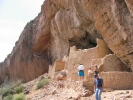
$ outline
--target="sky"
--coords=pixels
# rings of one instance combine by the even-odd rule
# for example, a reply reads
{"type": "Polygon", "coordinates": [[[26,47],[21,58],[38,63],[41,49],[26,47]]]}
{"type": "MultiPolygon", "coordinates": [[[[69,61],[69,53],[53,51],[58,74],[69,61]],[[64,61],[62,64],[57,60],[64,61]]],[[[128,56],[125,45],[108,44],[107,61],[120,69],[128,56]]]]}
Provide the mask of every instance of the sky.
{"type": "Polygon", "coordinates": [[[15,45],[15,43],[18,39],[20,35],[23,30],[25,25],[32,20],[38,15],[41,10],[41,5],[43,4],[44,0],[0,0],[0,62],[4,61],[8,54],[10,54],[12,50],[15,45]]]}

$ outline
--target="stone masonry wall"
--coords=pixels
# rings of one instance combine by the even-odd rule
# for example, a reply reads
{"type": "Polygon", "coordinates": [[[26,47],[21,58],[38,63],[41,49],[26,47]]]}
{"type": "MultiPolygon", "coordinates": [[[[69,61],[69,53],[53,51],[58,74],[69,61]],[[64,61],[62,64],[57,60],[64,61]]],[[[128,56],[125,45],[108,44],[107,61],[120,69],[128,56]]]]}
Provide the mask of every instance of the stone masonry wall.
{"type": "Polygon", "coordinates": [[[97,43],[98,53],[98,58],[102,58],[107,55],[110,54],[112,54],[112,52],[107,45],[103,40],[97,39],[97,43]]]}
{"type": "Polygon", "coordinates": [[[53,66],[50,65],[49,68],[49,72],[48,73],[51,77],[53,80],[59,72],[64,69],[65,63],[65,62],[60,60],[56,60],[53,66]]]}
{"type": "Polygon", "coordinates": [[[106,44],[103,40],[97,39],[97,46],[93,48],[85,49],[84,50],[76,49],[76,47],[72,47],[70,48],[70,52],[68,60],[68,78],[71,78],[73,80],[78,80],[77,73],[78,72],[77,68],[81,63],[83,64],[85,68],[84,70],[85,72],[85,76],[87,76],[87,74],[89,67],[91,67],[93,71],[94,69],[94,65],[97,64],[100,69],[99,71],[101,72],[102,71],[124,71],[126,70],[126,66],[114,55],[116,54],[112,54],[111,50],[108,48],[106,44]]]}
{"type": "Polygon", "coordinates": [[[78,66],[82,63],[84,66],[86,70],[85,69],[85,74],[87,74],[87,68],[91,67],[91,63],[92,59],[97,59],[97,48],[96,47],[94,48],[82,50],[73,50],[74,47],[70,48],[70,52],[69,56],[70,54],[69,58],[68,63],[69,61],[68,66],[69,66],[68,69],[68,78],[71,78],[71,76],[74,77],[76,77],[78,70],[77,71],[78,66]]]}
{"type": "Polygon", "coordinates": [[[102,65],[102,70],[105,71],[127,71],[127,68],[125,64],[123,64],[119,58],[117,58],[115,54],[110,54],[108,55],[103,58],[102,65]]]}
{"type": "Polygon", "coordinates": [[[133,73],[129,72],[103,72],[102,71],[101,76],[103,79],[104,83],[104,87],[106,88],[121,89],[133,89],[133,73]]]}

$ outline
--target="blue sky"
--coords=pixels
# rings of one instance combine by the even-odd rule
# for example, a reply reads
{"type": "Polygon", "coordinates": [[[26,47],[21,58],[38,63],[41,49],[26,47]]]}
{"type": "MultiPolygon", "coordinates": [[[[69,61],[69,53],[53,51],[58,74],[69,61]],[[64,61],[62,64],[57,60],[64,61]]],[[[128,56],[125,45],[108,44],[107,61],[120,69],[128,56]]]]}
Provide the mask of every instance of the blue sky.
{"type": "Polygon", "coordinates": [[[44,0],[0,0],[0,62],[4,61],[4,59],[8,56],[6,55],[10,54],[15,44],[15,43],[18,39],[27,22],[28,22],[34,19],[38,14],[41,10],[41,5],[43,4],[44,0]]]}

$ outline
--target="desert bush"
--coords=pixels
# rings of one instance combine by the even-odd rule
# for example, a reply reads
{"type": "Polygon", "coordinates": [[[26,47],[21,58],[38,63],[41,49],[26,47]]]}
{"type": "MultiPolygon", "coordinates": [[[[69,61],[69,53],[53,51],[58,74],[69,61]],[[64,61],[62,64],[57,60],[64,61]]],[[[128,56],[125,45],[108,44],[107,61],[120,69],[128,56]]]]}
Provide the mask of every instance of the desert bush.
{"type": "Polygon", "coordinates": [[[9,95],[5,97],[4,96],[3,100],[13,100],[13,95],[9,95]]]}
{"type": "Polygon", "coordinates": [[[40,80],[37,85],[36,87],[36,91],[37,90],[41,88],[45,85],[49,83],[50,79],[42,79],[44,80],[40,80]]]}
{"type": "Polygon", "coordinates": [[[7,84],[2,84],[0,87],[0,95],[2,95],[2,97],[5,97],[9,95],[11,90],[15,88],[15,87],[20,85],[22,82],[22,80],[17,80],[19,81],[14,81],[6,83],[7,84]]]}
{"type": "Polygon", "coordinates": [[[25,100],[25,96],[22,92],[21,94],[18,94],[14,95],[14,96],[13,100],[25,100]]]}
{"type": "Polygon", "coordinates": [[[22,92],[24,88],[21,84],[20,86],[19,86],[15,88],[15,92],[18,94],[22,92]]]}
{"type": "Polygon", "coordinates": [[[8,96],[10,93],[10,89],[6,89],[8,90],[4,90],[2,94],[2,98],[8,96]]]}

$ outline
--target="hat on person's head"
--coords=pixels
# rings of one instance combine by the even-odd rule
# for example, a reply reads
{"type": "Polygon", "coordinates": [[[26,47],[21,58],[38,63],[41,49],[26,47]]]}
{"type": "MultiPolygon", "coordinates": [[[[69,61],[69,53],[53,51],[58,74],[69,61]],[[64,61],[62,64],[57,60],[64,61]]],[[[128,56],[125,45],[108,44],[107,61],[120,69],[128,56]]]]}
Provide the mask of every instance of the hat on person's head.
{"type": "Polygon", "coordinates": [[[94,74],[94,78],[95,78],[99,75],[96,74],[94,74]]]}

